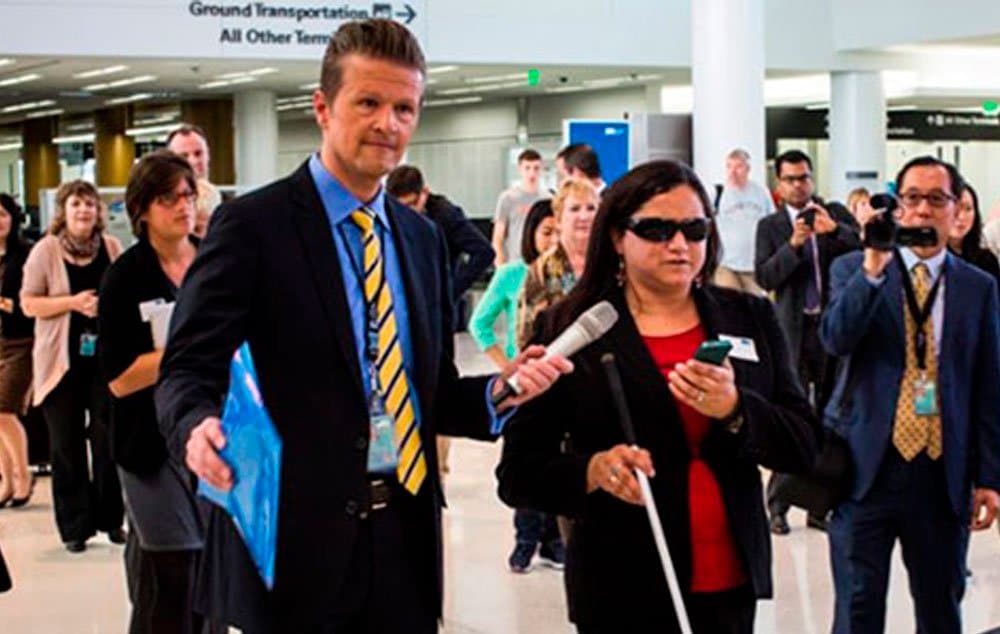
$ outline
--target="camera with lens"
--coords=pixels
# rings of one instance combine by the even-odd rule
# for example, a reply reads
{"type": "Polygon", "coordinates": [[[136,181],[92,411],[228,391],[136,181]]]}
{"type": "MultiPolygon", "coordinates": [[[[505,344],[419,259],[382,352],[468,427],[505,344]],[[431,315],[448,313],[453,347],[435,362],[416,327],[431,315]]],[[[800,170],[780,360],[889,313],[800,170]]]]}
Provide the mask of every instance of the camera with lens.
{"type": "Polygon", "coordinates": [[[863,245],[867,248],[883,251],[891,251],[897,247],[924,247],[936,245],[938,238],[936,230],[932,227],[901,227],[896,223],[895,212],[898,207],[897,199],[892,194],[880,193],[871,197],[870,204],[872,208],[880,212],[864,226],[864,234],[863,245]]]}

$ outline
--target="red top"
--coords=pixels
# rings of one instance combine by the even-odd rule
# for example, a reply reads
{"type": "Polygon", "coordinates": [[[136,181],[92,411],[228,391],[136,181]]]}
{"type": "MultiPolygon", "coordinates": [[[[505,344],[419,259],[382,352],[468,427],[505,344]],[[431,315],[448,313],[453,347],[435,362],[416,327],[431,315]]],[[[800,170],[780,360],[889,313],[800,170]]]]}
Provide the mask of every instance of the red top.
{"type": "MultiPolygon", "coordinates": [[[[709,429],[709,419],[686,404],[676,401],[692,458],[689,464],[689,503],[692,564],[691,592],[717,592],[741,586],[748,582],[745,570],[734,540],[718,483],[710,468],[700,457],[702,443],[709,429]]],[[[692,359],[698,347],[706,339],[700,324],[685,332],[668,336],[643,337],[645,344],[665,379],[678,363],[692,359]]]]}

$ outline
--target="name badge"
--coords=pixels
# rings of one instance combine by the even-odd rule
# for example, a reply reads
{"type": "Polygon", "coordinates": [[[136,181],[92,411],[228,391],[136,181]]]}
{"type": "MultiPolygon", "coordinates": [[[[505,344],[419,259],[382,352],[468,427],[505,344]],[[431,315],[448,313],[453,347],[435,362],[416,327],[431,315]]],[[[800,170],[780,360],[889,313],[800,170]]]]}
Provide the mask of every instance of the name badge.
{"type": "Polygon", "coordinates": [[[730,358],[756,363],[760,361],[753,338],[721,334],[718,337],[719,340],[729,342],[733,347],[729,354],[730,358]]]}
{"type": "Polygon", "coordinates": [[[79,353],[81,357],[94,357],[96,354],[96,348],[98,337],[96,334],[90,333],[83,333],[80,338],[79,353]]]}
{"type": "Polygon", "coordinates": [[[368,473],[391,473],[395,471],[398,464],[398,455],[394,433],[395,422],[385,410],[384,405],[380,396],[373,394],[370,400],[369,410],[370,434],[367,464],[368,473]]]}
{"type": "Polygon", "coordinates": [[[939,414],[938,409],[936,393],[936,383],[932,380],[918,378],[914,382],[914,410],[916,415],[921,416],[935,416],[939,414]]]}

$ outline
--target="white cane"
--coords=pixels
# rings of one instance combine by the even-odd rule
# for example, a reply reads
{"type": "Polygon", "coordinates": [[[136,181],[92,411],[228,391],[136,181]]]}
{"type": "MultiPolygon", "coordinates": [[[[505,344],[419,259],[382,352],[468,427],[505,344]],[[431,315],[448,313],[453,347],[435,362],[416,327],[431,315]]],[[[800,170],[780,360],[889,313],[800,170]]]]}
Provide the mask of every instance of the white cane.
{"type": "MultiPolygon", "coordinates": [[[[667,582],[674,609],[682,634],[692,634],[691,628],[672,559],[669,552],[665,536],[648,478],[641,470],[635,468],[635,474],[639,482],[643,500],[653,534],[654,540],[667,582]]],[[[638,448],[634,431],[624,395],[622,385],[613,354],[607,353],[602,356],[601,361],[604,366],[626,440],[634,448],[638,448]]]]}

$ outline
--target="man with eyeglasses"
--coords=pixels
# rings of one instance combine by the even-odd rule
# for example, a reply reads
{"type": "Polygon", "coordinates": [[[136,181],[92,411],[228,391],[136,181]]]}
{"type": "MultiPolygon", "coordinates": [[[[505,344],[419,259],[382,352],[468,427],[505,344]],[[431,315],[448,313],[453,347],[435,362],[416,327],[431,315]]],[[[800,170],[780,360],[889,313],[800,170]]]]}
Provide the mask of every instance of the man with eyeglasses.
{"type": "Polygon", "coordinates": [[[897,539],[906,565],[918,631],[951,634],[962,632],[960,606],[965,586],[969,531],[989,528],[996,516],[1000,486],[1000,341],[996,280],[946,250],[964,182],[954,167],[928,155],[908,161],[895,180],[901,201],[897,224],[904,227],[930,227],[937,233],[934,244],[883,251],[870,248],[838,258],[831,267],[831,301],[820,326],[824,347],[842,360],[833,395],[826,411],[824,424],[845,438],[854,461],[854,481],[850,497],[834,511],[829,530],[836,597],[834,632],[883,632],[891,555],[897,539]]]}
{"type": "MultiPolygon", "coordinates": [[[[822,411],[828,395],[831,375],[828,360],[818,336],[820,318],[828,298],[828,274],[830,263],[837,257],[861,246],[851,213],[838,203],[823,204],[816,198],[810,158],[800,150],[790,150],[776,157],[775,167],[782,204],[778,210],[757,222],[755,269],[757,282],[765,289],[774,293],[778,317],[789,343],[791,360],[816,412],[822,411]]],[[[786,517],[789,506],[779,495],[784,477],[773,473],[767,487],[771,532],[780,536],[790,532],[786,517]]],[[[807,526],[821,530],[825,528],[825,518],[811,515],[807,519],[807,526]]]]}

